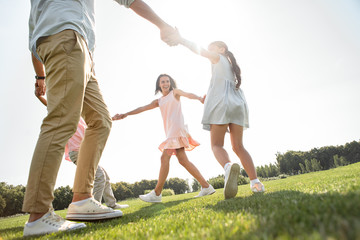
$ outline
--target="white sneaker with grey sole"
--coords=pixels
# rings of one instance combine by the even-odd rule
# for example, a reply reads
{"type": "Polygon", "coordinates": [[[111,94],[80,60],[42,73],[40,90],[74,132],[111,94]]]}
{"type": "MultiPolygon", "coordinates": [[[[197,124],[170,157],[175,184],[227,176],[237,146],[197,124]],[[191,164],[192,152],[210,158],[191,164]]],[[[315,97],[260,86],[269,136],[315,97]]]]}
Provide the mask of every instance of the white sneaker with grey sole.
{"type": "Polygon", "coordinates": [[[111,206],[112,209],[118,209],[127,208],[130,206],[126,204],[121,205],[116,203],[114,206],[111,206]]]}
{"type": "Polygon", "coordinates": [[[147,202],[153,203],[157,203],[161,202],[162,196],[162,195],[161,193],[158,197],[156,194],[154,190],[153,190],[147,194],[143,195],[139,195],[139,198],[144,201],[147,202]]]}
{"type": "Polygon", "coordinates": [[[89,198],[84,200],[82,201],[85,201],[80,204],[72,203],[69,206],[68,211],[66,217],[66,219],[70,220],[74,220],[93,221],[120,217],[124,214],[119,210],[115,210],[109,207],[107,207],[103,205],[93,198],[89,198]]]}
{"type": "Polygon", "coordinates": [[[238,183],[237,185],[239,175],[240,173],[240,165],[236,163],[232,163],[232,164],[228,166],[225,172],[225,178],[224,191],[224,195],[225,199],[227,199],[234,198],[236,195],[238,191],[238,183]]]}
{"type": "Polygon", "coordinates": [[[204,196],[209,195],[210,195],[216,192],[212,185],[208,185],[210,186],[207,188],[201,188],[201,190],[197,196],[194,197],[196,198],[204,196]]]}
{"type": "Polygon", "coordinates": [[[24,237],[37,235],[41,235],[62,231],[69,231],[84,228],[87,226],[83,223],[79,223],[68,221],[55,214],[53,210],[51,210],[39,219],[35,221],[28,223],[29,222],[26,223],[24,228],[23,235],[24,237]]]}

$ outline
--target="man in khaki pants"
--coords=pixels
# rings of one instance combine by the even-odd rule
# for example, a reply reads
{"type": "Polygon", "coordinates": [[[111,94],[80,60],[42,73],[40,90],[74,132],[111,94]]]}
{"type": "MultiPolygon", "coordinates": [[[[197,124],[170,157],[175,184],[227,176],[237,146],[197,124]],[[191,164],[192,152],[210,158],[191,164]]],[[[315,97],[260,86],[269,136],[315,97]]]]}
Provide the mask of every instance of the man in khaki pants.
{"type": "MultiPolygon", "coordinates": [[[[48,113],[43,121],[31,164],[22,211],[30,213],[29,219],[24,228],[24,236],[43,234],[60,231],[72,230],[85,227],[85,224],[67,221],[56,215],[52,209],[53,193],[58,171],[64,151],[65,145],[76,129],[81,115],[88,126],[79,153],[73,189],[74,194],[72,202],[69,206],[66,218],[70,220],[95,220],[112,218],[122,216],[122,212],[102,205],[92,197],[91,193],[95,172],[111,128],[111,118],[102,97],[93,68],[92,54],[95,46],[94,19],[94,0],[51,0],[32,0],[29,24],[29,33],[30,47],[36,78],[37,95],[44,95],[46,90],[48,104],[47,108],[48,113]]],[[[159,28],[162,40],[170,45],[174,45],[173,35],[175,30],[166,23],[153,12],[150,7],[141,0],[114,0],[120,4],[130,8],[137,14],[151,22],[159,28]]]]}

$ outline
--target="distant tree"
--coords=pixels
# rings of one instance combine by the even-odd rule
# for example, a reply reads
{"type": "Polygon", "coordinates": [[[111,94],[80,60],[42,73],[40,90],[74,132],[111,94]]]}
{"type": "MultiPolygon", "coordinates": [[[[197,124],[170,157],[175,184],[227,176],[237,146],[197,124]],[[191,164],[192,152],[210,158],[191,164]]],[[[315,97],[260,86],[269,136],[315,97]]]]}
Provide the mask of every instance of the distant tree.
{"type": "Polygon", "coordinates": [[[139,197],[137,196],[144,194],[145,190],[151,190],[155,188],[157,181],[158,180],[142,180],[139,182],[135,182],[133,185],[132,191],[135,197],[139,197]]]}
{"type": "Polygon", "coordinates": [[[69,185],[68,185],[64,187],[62,186],[54,190],[54,194],[53,207],[55,210],[61,210],[67,208],[72,201],[73,195],[72,190],[69,185]]]}
{"type": "Polygon", "coordinates": [[[305,163],[306,172],[312,172],[312,167],[311,162],[307,159],[306,158],[305,163]]]}
{"type": "Polygon", "coordinates": [[[0,195],[0,216],[3,216],[4,208],[5,210],[6,203],[5,199],[0,195]]]}
{"type": "Polygon", "coordinates": [[[319,171],[321,170],[321,166],[319,161],[314,158],[312,160],[311,158],[311,163],[312,171],[319,171]]]}
{"type": "Polygon", "coordinates": [[[242,176],[247,177],[248,177],[248,176],[244,168],[241,168],[240,173],[242,176]]]}
{"type": "Polygon", "coordinates": [[[24,197],[25,191],[25,187],[21,185],[14,186],[12,185],[8,185],[4,182],[0,182],[0,195],[5,202],[5,204],[4,208],[2,212],[2,216],[8,216],[23,212],[22,211],[22,205],[24,197]]]}
{"type": "Polygon", "coordinates": [[[306,169],[303,163],[299,163],[299,165],[301,169],[301,173],[306,173],[306,169]]]}
{"type": "Polygon", "coordinates": [[[342,154],[341,155],[345,157],[347,161],[346,162],[348,163],[344,165],[346,165],[352,163],[359,162],[360,160],[360,140],[359,142],[355,141],[351,141],[353,142],[347,143],[344,146],[344,153],[342,154]]]}
{"type": "Polygon", "coordinates": [[[195,179],[193,179],[192,187],[192,191],[195,192],[199,191],[201,188],[201,186],[199,182],[195,179]]]}
{"type": "Polygon", "coordinates": [[[341,164],[339,156],[337,154],[333,156],[333,158],[334,166],[337,167],[341,166],[341,164]]]}
{"type": "Polygon", "coordinates": [[[136,195],[135,197],[131,189],[131,184],[124,182],[117,182],[119,183],[111,184],[114,195],[114,197],[118,200],[124,200],[124,199],[137,197],[136,195]]]}
{"type": "Polygon", "coordinates": [[[345,156],[341,156],[340,159],[341,166],[344,166],[349,164],[349,163],[346,158],[345,156]]]}
{"type": "Polygon", "coordinates": [[[185,193],[189,191],[189,186],[186,180],[185,180],[178,178],[171,178],[165,183],[164,188],[169,188],[174,190],[175,194],[181,194],[185,193]]]}

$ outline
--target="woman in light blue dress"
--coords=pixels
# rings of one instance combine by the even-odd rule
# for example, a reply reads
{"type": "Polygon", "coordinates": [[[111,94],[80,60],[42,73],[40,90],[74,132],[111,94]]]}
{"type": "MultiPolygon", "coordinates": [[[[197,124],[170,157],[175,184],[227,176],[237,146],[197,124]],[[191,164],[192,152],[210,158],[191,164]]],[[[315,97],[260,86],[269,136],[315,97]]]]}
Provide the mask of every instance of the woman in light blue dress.
{"type": "Polygon", "coordinates": [[[202,122],[204,129],[210,130],[212,150],[217,160],[225,170],[225,180],[224,193],[225,199],[232,198],[236,196],[238,189],[237,183],[240,170],[239,164],[235,163],[231,163],[228,154],[224,148],[224,140],[226,132],[229,131],[233,150],[239,158],[244,168],[250,179],[250,187],[252,191],[256,193],[265,191],[263,184],[258,180],[255,168],[251,157],[243,145],[243,130],[249,127],[248,114],[248,108],[244,94],[240,88],[241,80],[241,72],[235,58],[224,42],[218,41],[214,42],[209,45],[208,50],[199,47],[195,44],[183,38],[179,34],[178,39],[179,43],[193,51],[195,53],[209,59],[212,65],[212,77],[204,105],[204,112],[202,122]]]}

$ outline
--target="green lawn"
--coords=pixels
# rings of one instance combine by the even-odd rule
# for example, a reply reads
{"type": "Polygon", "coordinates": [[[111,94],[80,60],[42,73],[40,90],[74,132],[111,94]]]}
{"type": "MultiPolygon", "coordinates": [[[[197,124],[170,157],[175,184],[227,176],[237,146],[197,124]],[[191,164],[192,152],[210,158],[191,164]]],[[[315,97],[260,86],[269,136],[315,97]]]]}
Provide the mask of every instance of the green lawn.
{"type": "MultiPolygon", "coordinates": [[[[263,194],[252,194],[248,185],[239,186],[239,191],[236,198],[224,201],[223,190],[219,189],[213,195],[197,199],[192,198],[197,194],[193,193],[172,196],[163,198],[163,203],[157,204],[149,204],[136,199],[122,202],[131,206],[124,210],[124,217],[117,219],[93,223],[87,223],[87,228],[71,232],[46,235],[38,238],[49,239],[172,239],[360,239],[360,163],[325,171],[300,175],[272,181],[264,182],[267,192],[263,194]]],[[[17,239],[22,237],[23,226],[28,216],[20,216],[0,219],[0,239],[17,239]]],[[[66,210],[56,212],[65,218],[66,210]]]]}

